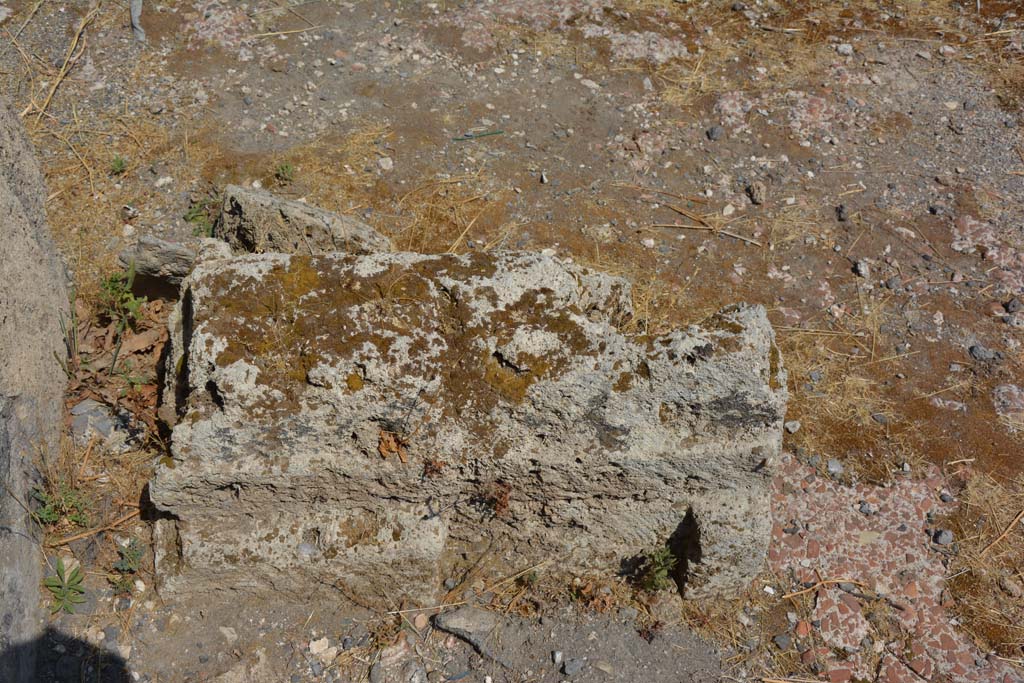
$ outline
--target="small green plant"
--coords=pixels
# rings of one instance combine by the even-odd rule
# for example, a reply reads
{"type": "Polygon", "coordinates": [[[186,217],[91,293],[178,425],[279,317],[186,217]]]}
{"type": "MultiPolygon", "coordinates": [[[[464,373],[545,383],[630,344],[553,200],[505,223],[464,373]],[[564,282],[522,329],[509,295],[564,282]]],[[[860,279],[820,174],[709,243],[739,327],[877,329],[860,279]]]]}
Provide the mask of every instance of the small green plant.
{"type": "Polygon", "coordinates": [[[291,163],[285,162],[278,165],[275,170],[274,175],[275,179],[281,184],[289,183],[293,181],[295,177],[295,168],[291,163]]]}
{"type": "Polygon", "coordinates": [[[116,571],[123,574],[134,574],[139,570],[141,561],[145,550],[145,546],[133,537],[126,545],[120,546],[117,548],[120,559],[112,566],[116,571]]]}
{"type": "Polygon", "coordinates": [[[127,169],[127,160],[119,154],[116,154],[112,160],[110,166],[110,174],[114,176],[119,176],[125,173],[127,169]]]}
{"type": "Polygon", "coordinates": [[[41,504],[35,514],[41,524],[50,526],[55,525],[65,520],[82,527],[88,526],[87,506],[80,493],[72,488],[65,484],[60,484],[54,494],[40,489],[33,490],[33,498],[41,504]]]}
{"type": "Polygon", "coordinates": [[[193,225],[193,235],[199,237],[213,237],[213,232],[214,224],[210,216],[211,208],[216,205],[217,201],[215,198],[208,198],[203,200],[194,202],[191,204],[183,216],[184,220],[193,225]]]}
{"type": "Polygon", "coordinates": [[[121,574],[114,575],[108,576],[108,580],[111,586],[114,595],[130,595],[133,587],[133,581],[131,575],[121,574]]]}
{"type": "Polygon", "coordinates": [[[143,374],[137,373],[134,364],[129,360],[124,362],[117,374],[128,386],[129,390],[135,390],[144,385],[150,383],[151,378],[143,374]]]}
{"type": "Polygon", "coordinates": [[[47,577],[44,581],[45,586],[53,596],[53,603],[50,613],[55,614],[61,611],[70,614],[74,613],[75,606],[85,602],[83,582],[84,576],[79,566],[75,566],[70,572],[66,572],[62,557],[58,558],[56,566],[56,575],[47,577]]]}
{"type": "Polygon", "coordinates": [[[118,561],[114,563],[113,569],[116,573],[107,577],[116,595],[131,594],[133,586],[132,576],[139,571],[143,555],[145,551],[145,546],[133,537],[127,544],[118,546],[117,550],[119,555],[118,561]]]}
{"type": "Polygon", "coordinates": [[[639,584],[644,590],[655,592],[670,589],[675,585],[672,575],[677,565],[677,558],[670,548],[664,547],[653,551],[646,556],[639,575],[639,584]]]}
{"type": "Polygon", "coordinates": [[[134,329],[137,323],[142,317],[142,306],[146,301],[146,297],[137,297],[132,294],[135,271],[133,262],[127,271],[112,274],[101,282],[100,303],[102,315],[112,322],[116,322],[124,329],[134,329]]]}
{"type": "Polygon", "coordinates": [[[112,377],[115,371],[116,364],[124,333],[128,329],[134,330],[138,322],[142,317],[142,306],[146,301],[146,297],[137,297],[132,294],[135,272],[134,262],[132,261],[127,272],[112,274],[101,282],[100,303],[102,315],[112,322],[116,323],[116,342],[109,373],[112,377]]]}

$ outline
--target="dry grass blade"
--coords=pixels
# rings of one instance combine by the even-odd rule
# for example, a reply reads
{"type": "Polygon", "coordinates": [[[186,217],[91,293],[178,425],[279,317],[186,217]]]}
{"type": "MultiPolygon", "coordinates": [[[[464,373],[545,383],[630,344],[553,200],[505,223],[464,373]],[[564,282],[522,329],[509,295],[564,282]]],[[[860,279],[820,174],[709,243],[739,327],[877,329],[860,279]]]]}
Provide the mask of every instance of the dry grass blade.
{"type": "Polygon", "coordinates": [[[116,529],[122,524],[140,515],[140,510],[135,509],[112,522],[104,526],[50,542],[47,545],[51,547],[56,547],[66,545],[78,540],[90,537],[99,533],[116,529]]]}
{"type": "Polygon", "coordinates": [[[1024,509],[1022,509],[1007,526],[999,536],[992,541],[981,551],[980,556],[983,558],[997,545],[1006,538],[1024,517],[1024,509]]]}
{"type": "Polygon", "coordinates": [[[22,24],[13,36],[14,39],[18,38],[34,17],[42,5],[45,0],[37,0],[37,1],[22,24]]]}
{"type": "Polygon", "coordinates": [[[450,254],[455,254],[458,247],[469,231],[485,211],[481,210],[467,225],[448,249],[447,252],[450,254]]]}
{"type": "MultiPolygon", "coordinates": [[[[87,26],[94,20],[100,9],[99,4],[83,17],[67,49],[64,61],[59,73],[51,87],[47,96],[38,111],[36,118],[37,126],[49,106],[57,90],[71,69],[84,52],[85,46],[83,34],[87,26]]],[[[25,116],[28,111],[22,111],[21,117],[25,116]]]]}
{"type": "Polygon", "coordinates": [[[659,228],[673,228],[707,232],[724,235],[760,247],[764,246],[759,241],[734,233],[730,231],[704,225],[666,224],[653,224],[652,227],[659,228]]]}
{"type": "Polygon", "coordinates": [[[965,629],[984,651],[991,651],[1004,658],[1020,658],[1024,652],[1024,580],[1024,542],[1005,542],[1024,517],[1024,479],[1006,481],[987,475],[971,474],[968,469],[966,485],[959,495],[961,505],[951,517],[943,521],[957,539],[958,551],[950,565],[947,586],[954,601],[953,609],[965,629]]]}
{"type": "Polygon", "coordinates": [[[863,586],[866,584],[847,578],[834,579],[820,580],[810,587],[783,595],[782,598],[786,599],[813,592],[822,587],[827,585],[831,585],[847,583],[859,586],[863,586]]]}

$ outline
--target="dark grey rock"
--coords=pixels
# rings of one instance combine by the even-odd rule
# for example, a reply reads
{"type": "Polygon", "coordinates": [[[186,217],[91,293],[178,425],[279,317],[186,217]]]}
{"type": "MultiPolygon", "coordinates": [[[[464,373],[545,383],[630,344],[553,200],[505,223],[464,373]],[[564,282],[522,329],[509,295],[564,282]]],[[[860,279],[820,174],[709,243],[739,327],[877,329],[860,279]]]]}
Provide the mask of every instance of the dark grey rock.
{"type": "Polygon", "coordinates": [[[87,444],[92,438],[97,437],[109,448],[114,448],[126,445],[132,436],[131,422],[130,415],[123,413],[116,414],[106,405],[92,399],[85,399],[73,407],[70,411],[72,417],[71,424],[72,435],[79,444],[87,444]]]}
{"type": "Polygon", "coordinates": [[[934,532],[933,537],[933,541],[938,545],[950,545],[953,541],[954,537],[952,531],[945,529],[941,529],[934,532]]]}
{"type": "Polygon", "coordinates": [[[583,669],[585,665],[585,661],[583,659],[571,658],[565,661],[562,667],[563,673],[568,676],[574,676],[580,673],[583,669]]]}
{"type": "Polygon", "coordinates": [[[969,355],[975,360],[981,362],[990,362],[998,359],[1001,354],[981,344],[976,344],[969,347],[969,355]]]}
{"type": "Polygon", "coordinates": [[[712,141],[716,141],[722,138],[725,134],[725,130],[721,125],[717,125],[710,128],[706,131],[706,135],[708,139],[712,141]]]}
{"type": "Polygon", "coordinates": [[[792,637],[787,633],[782,633],[773,637],[773,642],[779,649],[784,651],[789,649],[792,644],[792,637]]]}

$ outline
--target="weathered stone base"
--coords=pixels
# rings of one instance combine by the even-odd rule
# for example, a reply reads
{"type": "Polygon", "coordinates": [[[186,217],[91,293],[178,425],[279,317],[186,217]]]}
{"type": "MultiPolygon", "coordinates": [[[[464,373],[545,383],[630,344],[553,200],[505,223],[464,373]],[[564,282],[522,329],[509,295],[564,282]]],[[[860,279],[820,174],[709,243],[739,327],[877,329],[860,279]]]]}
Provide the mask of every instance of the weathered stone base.
{"type": "Polygon", "coordinates": [[[729,307],[700,326],[655,338],[628,336],[617,328],[631,316],[628,283],[533,253],[455,256],[390,253],[369,255],[248,256],[202,262],[186,283],[171,355],[171,395],[177,396],[172,466],[160,466],[149,491],[155,504],[177,519],[163,524],[158,570],[168,588],[253,590],[338,582],[377,596],[402,591],[424,600],[440,584],[437,568],[451,550],[491,537],[518,556],[519,566],[548,558],[558,571],[617,571],[628,558],[667,543],[684,559],[687,594],[696,595],[740,589],[759,571],[770,536],[767,475],[780,446],[786,382],[763,308],[729,307]]]}

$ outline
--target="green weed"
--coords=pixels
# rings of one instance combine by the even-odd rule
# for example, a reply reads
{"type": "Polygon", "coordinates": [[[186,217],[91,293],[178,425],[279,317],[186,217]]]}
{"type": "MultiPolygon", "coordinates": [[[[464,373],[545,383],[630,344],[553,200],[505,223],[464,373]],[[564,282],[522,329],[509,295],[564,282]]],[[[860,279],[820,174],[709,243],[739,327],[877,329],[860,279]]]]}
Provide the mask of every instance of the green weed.
{"type": "Polygon", "coordinates": [[[639,575],[639,584],[644,590],[655,592],[670,589],[676,586],[673,576],[678,561],[671,549],[666,546],[653,551],[646,556],[639,575]]]}
{"type": "Polygon", "coordinates": [[[39,489],[35,489],[32,494],[34,499],[39,502],[40,507],[35,514],[41,524],[52,526],[65,520],[81,527],[86,527],[89,523],[87,505],[81,494],[65,484],[60,484],[56,492],[52,493],[39,489]]]}
{"type": "Polygon", "coordinates": [[[119,154],[116,154],[112,160],[110,166],[110,174],[114,176],[119,176],[125,173],[127,169],[127,160],[119,154]]]}
{"type": "Polygon", "coordinates": [[[193,225],[193,235],[199,237],[213,237],[214,221],[212,217],[212,213],[219,204],[219,199],[215,197],[209,197],[192,203],[183,216],[184,220],[193,225]]]}
{"type": "Polygon", "coordinates": [[[289,183],[294,180],[296,171],[295,167],[291,163],[285,162],[277,166],[274,172],[274,176],[278,183],[283,184],[289,183]]]}
{"type": "Polygon", "coordinates": [[[132,294],[132,289],[135,273],[134,261],[126,272],[113,274],[103,280],[101,284],[100,298],[101,316],[116,324],[116,342],[109,373],[112,377],[115,371],[117,359],[123,338],[124,332],[128,329],[134,330],[137,323],[142,317],[142,306],[146,301],[146,297],[137,297],[132,294]]]}
{"type": "Polygon", "coordinates": [[[113,566],[115,570],[123,574],[135,574],[138,570],[146,547],[136,539],[132,538],[129,543],[123,546],[119,546],[117,550],[120,558],[113,566]]]}
{"type": "Polygon", "coordinates": [[[61,611],[70,614],[74,613],[75,606],[85,602],[83,582],[84,576],[79,566],[74,567],[70,572],[66,572],[62,557],[58,558],[56,566],[56,575],[47,577],[44,581],[45,586],[53,596],[53,603],[50,613],[55,614],[61,611]]]}
{"type": "Polygon", "coordinates": [[[128,389],[133,391],[138,389],[138,388],[151,382],[152,378],[144,374],[137,373],[134,364],[129,360],[124,363],[117,374],[128,386],[128,389]]]}

